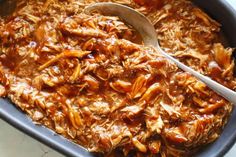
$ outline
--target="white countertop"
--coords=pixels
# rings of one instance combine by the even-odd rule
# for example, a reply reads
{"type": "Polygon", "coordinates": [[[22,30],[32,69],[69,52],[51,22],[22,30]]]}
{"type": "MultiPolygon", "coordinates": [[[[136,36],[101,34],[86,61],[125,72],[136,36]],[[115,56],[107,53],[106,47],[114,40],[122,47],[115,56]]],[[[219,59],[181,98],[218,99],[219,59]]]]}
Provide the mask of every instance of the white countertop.
{"type": "MultiPolygon", "coordinates": [[[[0,157],[62,157],[64,156],[55,151],[40,143],[34,139],[23,133],[22,133],[6,123],[1,120],[0,121],[0,157]]],[[[236,143],[233,148],[224,156],[226,157],[235,157],[236,155],[236,143]]],[[[225,0],[227,1],[233,6],[234,6],[236,10],[236,0],[225,0]]]]}

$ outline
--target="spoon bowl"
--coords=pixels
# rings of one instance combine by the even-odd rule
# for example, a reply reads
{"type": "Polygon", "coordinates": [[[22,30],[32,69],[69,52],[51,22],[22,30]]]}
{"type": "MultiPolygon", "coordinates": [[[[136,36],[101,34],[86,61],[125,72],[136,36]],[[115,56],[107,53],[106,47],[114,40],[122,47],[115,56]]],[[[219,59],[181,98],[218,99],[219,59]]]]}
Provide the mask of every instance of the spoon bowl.
{"type": "Polygon", "coordinates": [[[145,45],[151,45],[155,47],[158,46],[156,30],[155,29],[152,25],[150,21],[142,14],[129,7],[119,4],[108,2],[104,2],[106,3],[97,3],[90,5],[87,7],[86,7],[84,12],[87,14],[90,14],[96,12],[100,13],[103,15],[113,16],[117,16],[123,20],[125,22],[130,25],[136,30],[139,32],[145,45]]]}
{"type": "Polygon", "coordinates": [[[152,46],[157,49],[157,51],[170,60],[175,63],[178,67],[184,71],[188,72],[203,82],[210,88],[223,97],[235,105],[236,105],[236,92],[235,92],[228,88],[214,81],[208,77],[203,75],[182,63],[161,49],[160,45],[158,44],[158,40],[156,31],[154,27],[151,23],[144,15],[137,11],[129,7],[123,5],[110,2],[101,2],[103,3],[98,3],[92,4],[85,8],[85,12],[86,14],[90,14],[96,12],[100,13],[104,15],[117,16],[133,27],[135,29],[136,29],[141,36],[143,40],[143,43],[148,46],[152,46]]]}

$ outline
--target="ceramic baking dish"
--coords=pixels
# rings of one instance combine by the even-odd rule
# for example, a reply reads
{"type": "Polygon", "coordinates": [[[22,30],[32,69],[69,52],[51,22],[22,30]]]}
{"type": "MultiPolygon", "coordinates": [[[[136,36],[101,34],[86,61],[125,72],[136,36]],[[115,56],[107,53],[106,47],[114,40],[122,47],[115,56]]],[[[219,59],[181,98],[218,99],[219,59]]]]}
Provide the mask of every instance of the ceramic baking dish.
{"type": "MultiPolygon", "coordinates": [[[[19,109],[8,99],[0,99],[0,118],[16,128],[45,144],[54,149],[67,156],[86,157],[94,157],[95,155],[89,152],[85,149],[80,146],[73,143],[59,135],[48,129],[42,126],[36,125],[19,109]]],[[[224,0],[194,0],[194,3],[204,10],[210,15],[222,24],[222,29],[225,36],[228,42],[231,47],[236,47],[236,11],[224,0]]],[[[232,114],[227,125],[225,127],[221,135],[218,140],[211,144],[206,146],[198,152],[195,156],[200,157],[221,157],[232,147],[235,142],[236,138],[236,110],[233,110],[232,114]]],[[[3,1],[5,0],[0,0],[0,6],[3,1]]]]}

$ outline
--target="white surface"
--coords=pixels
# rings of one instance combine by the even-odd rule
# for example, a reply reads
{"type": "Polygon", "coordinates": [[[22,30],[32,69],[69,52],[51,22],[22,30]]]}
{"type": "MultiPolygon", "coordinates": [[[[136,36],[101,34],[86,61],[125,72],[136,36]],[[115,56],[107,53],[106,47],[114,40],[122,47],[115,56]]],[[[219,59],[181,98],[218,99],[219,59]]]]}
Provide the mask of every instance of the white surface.
{"type": "MultiPolygon", "coordinates": [[[[42,144],[33,139],[10,126],[6,123],[1,120],[0,121],[0,157],[62,157],[64,156],[42,144]]],[[[236,157],[236,145],[224,156],[227,157],[236,157]]],[[[236,0],[227,0],[225,1],[229,1],[230,4],[236,8],[236,0]]]]}
{"type": "Polygon", "coordinates": [[[0,157],[63,157],[63,156],[53,150],[33,139],[27,135],[17,130],[11,126],[1,120],[0,121],[0,157]]]}

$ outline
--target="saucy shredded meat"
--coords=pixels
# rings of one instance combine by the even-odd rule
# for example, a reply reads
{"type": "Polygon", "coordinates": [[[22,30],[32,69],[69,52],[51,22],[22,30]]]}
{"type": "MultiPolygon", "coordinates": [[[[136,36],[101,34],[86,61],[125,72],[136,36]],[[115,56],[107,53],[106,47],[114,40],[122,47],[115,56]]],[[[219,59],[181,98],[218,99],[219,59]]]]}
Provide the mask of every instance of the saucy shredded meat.
{"type": "MultiPolygon", "coordinates": [[[[232,104],[211,90],[203,83],[188,73],[184,72],[154,49],[135,42],[139,38],[136,32],[117,17],[98,15],[100,14],[88,15],[83,13],[84,6],[101,0],[87,0],[83,1],[77,0],[19,0],[15,12],[10,16],[0,19],[0,96],[9,98],[37,124],[44,125],[74,142],[83,146],[92,152],[101,153],[105,156],[148,156],[152,157],[187,156],[194,153],[203,146],[216,140],[219,136],[232,110],[232,104]]],[[[236,89],[236,81],[233,75],[234,62],[231,56],[234,49],[223,46],[223,41],[220,34],[220,24],[190,2],[186,0],[120,0],[114,2],[124,4],[134,8],[146,15],[156,27],[161,46],[166,51],[187,65],[232,89],[236,89]]]]}

